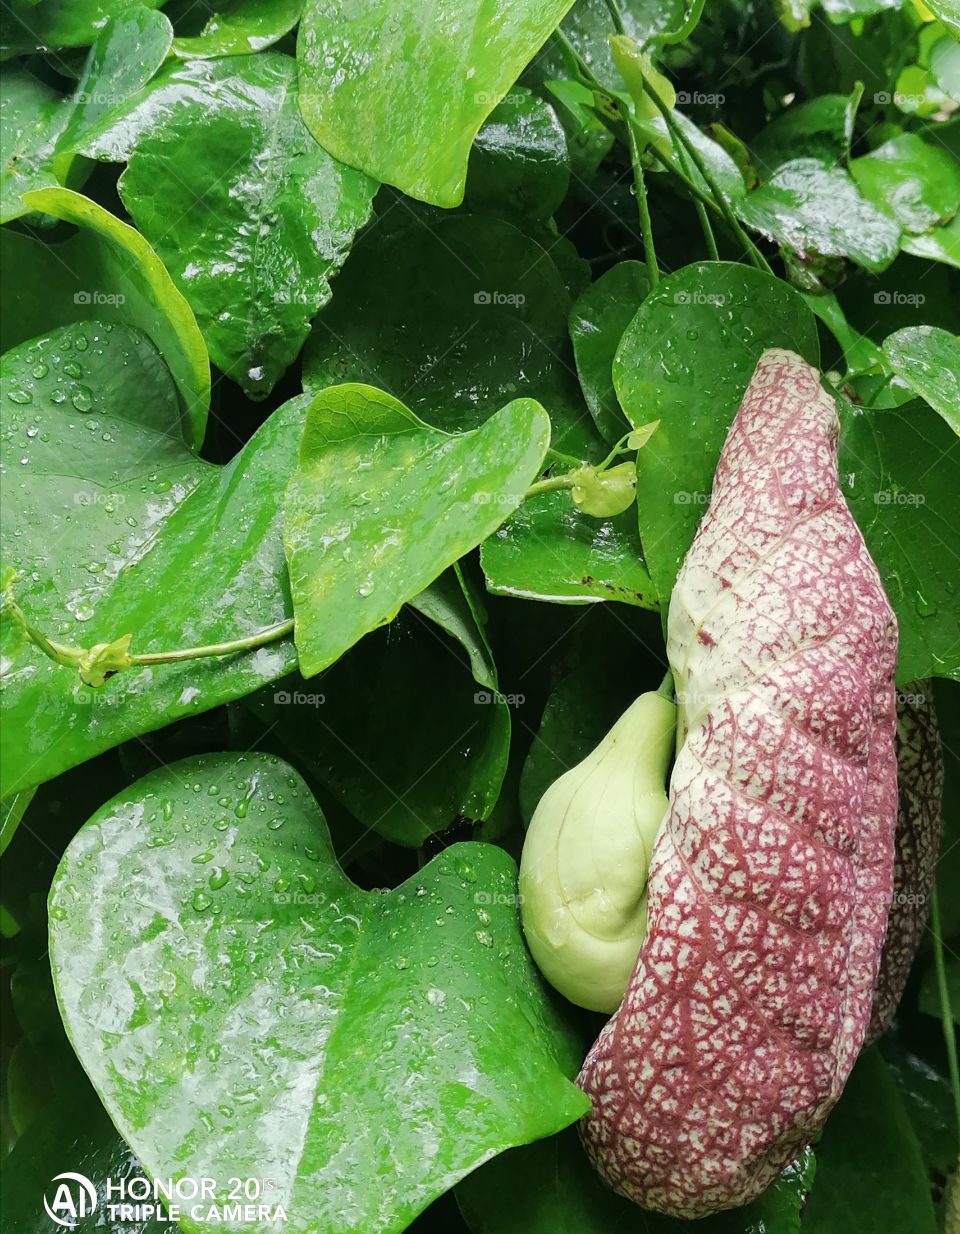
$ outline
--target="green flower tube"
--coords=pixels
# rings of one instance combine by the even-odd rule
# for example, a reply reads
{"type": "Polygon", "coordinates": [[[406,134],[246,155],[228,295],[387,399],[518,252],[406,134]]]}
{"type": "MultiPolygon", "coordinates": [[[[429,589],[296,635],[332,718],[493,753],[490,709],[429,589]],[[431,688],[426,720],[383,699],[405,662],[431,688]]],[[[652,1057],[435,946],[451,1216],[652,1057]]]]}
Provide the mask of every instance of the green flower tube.
{"type": "Polygon", "coordinates": [[[521,918],[530,950],[546,980],[569,1000],[591,1010],[613,1012],[624,995],[645,932],[647,871],[656,834],[669,805],[664,783],[674,744],[676,707],[663,693],[651,692],[638,697],[588,757],[553,783],[537,806],[525,839],[520,868],[521,918]]]}

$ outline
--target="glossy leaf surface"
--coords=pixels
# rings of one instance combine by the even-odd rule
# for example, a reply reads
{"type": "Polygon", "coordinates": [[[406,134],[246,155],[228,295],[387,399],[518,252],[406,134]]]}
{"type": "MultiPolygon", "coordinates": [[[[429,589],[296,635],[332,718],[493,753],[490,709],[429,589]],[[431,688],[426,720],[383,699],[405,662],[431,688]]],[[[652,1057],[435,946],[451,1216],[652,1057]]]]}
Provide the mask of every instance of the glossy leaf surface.
{"type": "Polygon", "coordinates": [[[572,0],[441,0],[429,4],[421,0],[376,0],[359,7],[344,0],[325,3],[308,0],[299,32],[300,104],[306,123],[321,144],[337,158],[421,200],[444,206],[458,206],[463,197],[469,151],[480,127],[569,8],[572,0]]]}
{"type": "Polygon", "coordinates": [[[85,138],[82,149],[91,156],[129,162],[118,185],[123,201],[141,231],[154,245],[195,312],[215,363],[254,397],[264,397],[299,352],[314,313],[330,298],[330,279],[344,259],[357,229],[367,221],[376,181],[333,160],[304,128],[297,105],[296,65],[292,58],[272,53],[172,65],[135,100],[123,116],[112,118],[85,138]]]}
{"type": "Polygon", "coordinates": [[[342,381],[358,381],[386,389],[427,422],[450,431],[474,428],[513,397],[532,397],[543,404],[551,418],[553,447],[584,458],[597,440],[578,387],[566,326],[571,300],[549,253],[511,223],[488,217],[453,217],[428,220],[396,212],[372,225],[338,278],[334,302],[317,318],[303,356],[304,387],[315,392],[342,381]]]}
{"type": "MultiPolygon", "coordinates": [[[[267,756],[214,755],[161,768],[109,803],[82,829],[65,856],[51,896],[51,951],[68,1032],[114,1121],[152,1176],[268,1177],[287,1213],[286,1230],[318,1234],[374,1234],[403,1230],[419,1210],[491,1154],[557,1131],[584,1111],[586,1100],[564,1075],[575,1063],[573,1048],[550,1009],[523,943],[515,912],[515,862],[499,848],[472,844],[450,848],[394,892],[361,891],[337,867],[322,814],[293,769],[267,756]]],[[[216,1228],[185,1220],[189,1232],[216,1228]]]]}
{"type": "Polygon", "coordinates": [[[956,336],[945,330],[929,326],[906,327],[888,336],[883,342],[883,351],[900,380],[938,412],[955,433],[960,434],[960,343],[956,336]]]}
{"type": "Polygon", "coordinates": [[[788,347],[814,363],[819,356],[815,322],[798,294],[766,275],[745,266],[728,263],[695,263],[662,280],[655,292],[648,296],[623,336],[614,363],[614,382],[623,410],[635,428],[659,418],[660,426],[649,443],[638,455],[638,504],[640,531],[646,562],[661,599],[669,597],[677,571],[708,502],[714,467],[730,423],[761,352],[768,347],[788,347]]]}
{"type": "MultiPolygon", "coordinates": [[[[73,325],[17,349],[3,357],[3,560],[17,571],[15,594],[29,617],[49,638],[86,646],[132,633],[135,652],[163,651],[248,635],[290,615],[280,528],[282,491],[296,458],[305,400],[294,400],[274,414],[230,464],[221,468],[197,460],[180,439],[175,387],[154,348],[142,336],[122,326],[92,322],[73,325]]],[[[22,638],[14,624],[3,621],[10,662],[4,701],[2,795],[45,780],[127,739],[249,692],[294,668],[296,657],[290,640],[241,655],[131,669],[113,676],[100,690],[83,686],[75,669],[56,664],[22,638]]]]}
{"type": "Polygon", "coordinates": [[[198,34],[176,37],[173,46],[174,55],[187,59],[249,54],[261,51],[277,42],[299,22],[305,0],[217,0],[204,6],[210,13],[198,34]]]}
{"type": "Polygon", "coordinates": [[[123,323],[142,331],[159,349],[176,382],[183,409],[183,434],[197,448],[203,441],[210,398],[210,371],[206,348],[193,313],[152,248],[136,230],[120,221],[92,200],[64,188],[47,188],[26,194],[27,206],[77,226],[80,230],[72,238],[56,244],[44,244],[6,229],[0,232],[0,247],[5,269],[1,334],[3,350],[71,322],[93,318],[123,323]]]}
{"type": "Polygon", "coordinates": [[[303,675],[310,677],[326,667],[364,634],[390,620],[400,608],[494,530],[522,500],[524,492],[537,475],[550,438],[549,420],[541,407],[531,399],[516,399],[471,433],[449,435],[424,423],[393,397],[368,386],[348,385],[328,389],[310,405],[298,466],[285,498],[284,533],[296,619],[296,639],[303,675]]]}

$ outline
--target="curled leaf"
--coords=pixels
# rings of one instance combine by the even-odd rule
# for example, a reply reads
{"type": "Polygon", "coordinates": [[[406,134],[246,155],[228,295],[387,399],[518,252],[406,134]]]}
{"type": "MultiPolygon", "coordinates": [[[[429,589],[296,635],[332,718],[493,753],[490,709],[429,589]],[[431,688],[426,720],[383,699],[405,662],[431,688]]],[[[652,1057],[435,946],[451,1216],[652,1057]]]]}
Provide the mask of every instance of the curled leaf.
{"type": "Polygon", "coordinates": [[[604,470],[587,465],[577,470],[571,494],[574,504],[584,512],[595,517],[607,518],[622,513],[633,504],[636,494],[636,465],[632,460],[604,470]]]}

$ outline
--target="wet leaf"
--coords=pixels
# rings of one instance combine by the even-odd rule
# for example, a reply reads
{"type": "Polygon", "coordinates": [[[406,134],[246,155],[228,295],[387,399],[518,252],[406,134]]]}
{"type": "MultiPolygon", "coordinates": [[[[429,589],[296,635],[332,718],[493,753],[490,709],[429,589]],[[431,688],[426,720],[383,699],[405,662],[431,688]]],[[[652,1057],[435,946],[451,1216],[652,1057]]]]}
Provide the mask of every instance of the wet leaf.
{"type": "Polygon", "coordinates": [[[597,519],[578,510],[567,491],[539,495],[528,500],[482,545],[481,560],[489,591],[502,595],[565,604],[615,600],[644,608],[657,608],[656,591],[644,563],[633,509],[612,518],[597,519]]]}
{"type": "Polygon", "coordinates": [[[331,297],[330,281],[347,254],[355,233],[367,220],[376,182],[331,158],[304,128],[297,105],[296,66],[293,58],[270,52],[261,55],[171,64],[119,117],[113,116],[86,137],[81,149],[93,157],[129,162],[118,184],[122,199],[141,231],[154,245],[195,312],[214,362],[254,397],[265,397],[299,351],[315,312],[331,297]]]}
{"type": "Polygon", "coordinates": [[[510,736],[510,710],[499,690],[495,667],[471,606],[475,601],[450,570],[406,605],[394,622],[364,638],[318,679],[308,682],[296,675],[254,695],[248,703],[268,732],[308,779],[332,793],[363,826],[396,843],[416,848],[432,833],[450,826],[458,816],[485,820],[496,804],[505,772],[510,736]]]}
{"type": "Polygon", "coordinates": [[[325,390],[310,404],[298,465],[285,497],[284,534],[296,620],[296,639],[302,673],[309,678],[328,666],[362,636],[393,618],[402,606],[493,531],[522,501],[524,492],[537,475],[550,439],[549,419],[531,398],[512,401],[473,432],[450,435],[427,425],[390,395],[365,385],[342,385],[325,390]]]}
{"type": "MultiPolygon", "coordinates": [[[[291,615],[280,530],[280,497],[296,456],[306,400],[296,399],[274,414],[229,465],[220,468],[196,459],[181,440],[175,387],[154,348],[142,335],[112,323],[85,322],[66,327],[3,356],[3,560],[17,571],[16,597],[31,619],[49,638],[86,646],[130,633],[137,653],[216,642],[254,632],[291,615]]],[[[230,657],[135,668],[114,676],[99,690],[82,684],[74,669],[56,664],[29,643],[13,642],[4,702],[2,789],[3,796],[47,779],[123,741],[247,693],[293,669],[297,660],[289,641],[230,657]]]]}
{"type": "Polygon", "coordinates": [[[580,395],[566,327],[571,300],[550,257],[541,246],[509,222],[489,217],[448,217],[421,219],[402,208],[371,226],[337,280],[335,301],[317,318],[303,356],[304,388],[315,392],[344,381],[363,382],[389,391],[425,421],[452,432],[476,427],[512,398],[535,397],[547,410],[552,422],[552,446],[578,457],[589,457],[599,443],[580,395]]]}
{"type": "Polygon", "coordinates": [[[650,288],[642,262],[626,261],[614,266],[589,287],[576,301],[570,313],[570,330],[578,372],[585,399],[599,431],[611,445],[617,442],[629,427],[619,404],[613,385],[612,366],[615,353],[623,333],[650,288]]]}
{"type": "Polygon", "coordinates": [[[960,340],[948,331],[932,326],[907,327],[888,336],[883,343],[884,354],[900,380],[938,412],[955,433],[960,435],[960,340]]]}
{"type": "Polygon", "coordinates": [[[261,51],[277,42],[299,22],[305,0],[214,0],[201,6],[209,14],[200,31],[195,35],[177,37],[173,42],[174,55],[187,59],[249,54],[261,51]]]}
{"type": "Polygon", "coordinates": [[[443,0],[429,5],[423,0],[376,0],[359,8],[342,0],[325,3],[308,0],[299,32],[300,104],[306,123],[321,144],[337,158],[419,199],[443,206],[458,206],[463,196],[470,147],[481,126],[569,8],[572,0],[443,0]]]}
{"type": "Polygon", "coordinates": [[[4,33],[3,42],[18,50],[46,52],[49,48],[80,47],[93,43],[104,26],[111,18],[128,13],[138,7],[153,9],[161,7],[162,0],[70,0],[69,4],[61,0],[9,0],[4,5],[4,33]]]}
{"type": "Polygon", "coordinates": [[[556,113],[548,102],[515,85],[489,116],[477,136],[471,152],[465,198],[467,209],[543,220],[549,218],[565,199],[570,177],[566,136],[556,113]]]}
{"type": "Polygon", "coordinates": [[[894,218],[907,233],[921,234],[948,222],[960,208],[960,171],[954,158],[945,150],[923,140],[915,134],[903,133],[879,146],[869,154],[850,162],[850,171],[863,196],[879,209],[894,218]]]}
{"type": "Polygon", "coordinates": [[[884,270],[894,259],[899,251],[900,229],[898,224],[861,195],[849,173],[841,167],[825,167],[818,159],[793,159],[780,166],[769,179],[747,196],[740,208],[742,218],[749,225],[793,252],[801,262],[818,257],[845,257],[873,272],[884,270]]]}
{"type": "Polygon", "coordinates": [[[90,199],[61,187],[29,192],[26,199],[29,207],[75,225],[80,229],[72,238],[55,244],[43,243],[5,228],[0,233],[0,249],[5,271],[1,335],[3,351],[60,326],[90,317],[131,326],[143,332],[160,349],[176,383],[183,410],[183,432],[188,441],[198,448],[204,439],[210,396],[210,372],[206,348],[190,307],[175,286],[159,258],[143,237],[90,199]]]}
{"type": "Polygon", "coordinates": [[[148,776],[108,804],[86,824],[68,850],[51,894],[51,958],[68,1032],[112,1118],[151,1176],[217,1177],[222,1192],[230,1175],[273,1179],[272,1204],[284,1204],[290,1229],[366,1234],[400,1231],[434,1198],[495,1152],[553,1133],[582,1114],[587,1101],[565,1076],[576,1065],[574,1049],[547,1001],[521,938],[515,904],[515,864],[499,847],[474,844],[453,846],[392,893],[361,891],[336,864],[323,817],[302,781],[288,766],[268,756],[220,755],[181,762],[148,776]]]}

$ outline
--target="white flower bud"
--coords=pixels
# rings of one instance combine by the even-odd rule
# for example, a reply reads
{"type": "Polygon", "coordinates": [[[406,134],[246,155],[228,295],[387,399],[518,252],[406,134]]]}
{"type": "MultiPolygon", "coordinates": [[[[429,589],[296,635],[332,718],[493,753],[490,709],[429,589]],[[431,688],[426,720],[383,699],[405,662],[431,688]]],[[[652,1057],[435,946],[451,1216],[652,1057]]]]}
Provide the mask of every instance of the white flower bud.
{"type": "Polygon", "coordinates": [[[647,872],[656,833],[669,805],[664,782],[674,743],[676,706],[661,694],[651,692],[638,697],[588,757],[557,780],[542,797],[526,835],[520,867],[521,916],[530,951],[546,979],[570,1001],[593,1010],[611,1012],[621,1003],[645,932],[647,872]]]}

